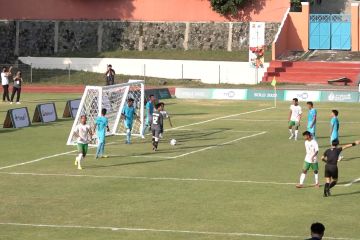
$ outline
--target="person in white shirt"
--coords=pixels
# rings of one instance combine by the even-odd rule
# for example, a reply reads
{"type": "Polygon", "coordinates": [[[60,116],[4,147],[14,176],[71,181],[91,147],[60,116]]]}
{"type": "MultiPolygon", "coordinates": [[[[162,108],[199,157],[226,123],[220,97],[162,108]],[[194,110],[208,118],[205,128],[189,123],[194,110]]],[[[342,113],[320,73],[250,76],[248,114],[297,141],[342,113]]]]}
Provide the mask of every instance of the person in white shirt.
{"type": "Polygon", "coordinates": [[[288,119],[289,123],[289,129],[290,135],[289,139],[295,138],[294,139],[296,142],[298,135],[298,131],[300,124],[302,113],[301,106],[298,105],[298,99],[296,98],[293,99],[293,103],[290,107],[290,110],[288,119]],[[292,129],[294,128],[295,130],[292,129]]]}
{"type": "Polygon", "coordinates": [[[81,162],[85,157],[87,153],[88,149],[88,144],[92,137],[92,132],[90,126],[86,123],[87,119],[88,118],[84,115],[81,116],[80,124],[77,125],[74,130],[74,134],[77,138],[77,148],[79,153],[75,160],[75,164],[78,168],[80,170],[82,169],[81,164],[81,162]]]}
{"type": "Polygon", "coordinates": [[[3,102],[5,102],[5,99],[10,102],[9,91],[9,78],[11,75],[11,71],[12,67],[8,68],[7,67],[3,67],[1,74],[1,81],[3,89],[3,102]]]}
{"type": "Polygon", "coordinates": [[[310,168],[313,169],[315,177],[315,187],[319,187],[319,181],[318,172],[319,168],[317,159],[317,155],[319,151],[319,149],[318,144],[309,131],[304,131],[303,135],[305,139],[305,144],[306,154],[303,166],[303,169],[300,178],[300,183],[295,186],[298,188],[302,188],[304,185],[304,181],[307,173],[310,168]]]}

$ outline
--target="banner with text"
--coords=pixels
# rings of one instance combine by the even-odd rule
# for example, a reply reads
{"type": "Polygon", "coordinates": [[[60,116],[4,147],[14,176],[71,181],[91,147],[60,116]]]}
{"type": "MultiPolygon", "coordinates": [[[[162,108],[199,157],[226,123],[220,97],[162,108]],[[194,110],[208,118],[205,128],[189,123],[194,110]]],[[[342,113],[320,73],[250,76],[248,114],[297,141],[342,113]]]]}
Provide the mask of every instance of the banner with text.
{"type": "Polygon", "coordinates": [[[284,100],[286,101],[290,101],[294,98],[299,98],[297,99],[301,102],[308,101],[320,101],[320,97],[321,93],[320,91],[316,91],[298,90],[285,90],[285,96],[284,100]]]}
{"type": "Polygon", "coordinates": [[[250,22],[249,31],[249,61],[251,66],[254,67],[259,68],[263,68],[264,67],[264,63],[265,33],[265,22],[250,22]]]}
{"type": "Polygon", "coordinates": [[[212,99],[223,100],[246,100],[247,96],[247,90],[245,89],[213,89],[212,95],[212,99]]]}
{"type": "Polygon", "coordinates": [[[284,98],[284,92],[285,91],[281,90],[276,91],[276,95],[274,91],[275,90],[259,90],[249,89],[247,92],[247,100],[274,100],[275,96],[278,100],[282,101],[284,98]]]}
{"type": "Polygon", "coordinates": [[[31,124],[29,115],[28,110],[26,107],[22,107],[24,108],[10,109],[8,110],[4,121],[3,128],[21,128],[30,126],[31,124]]]}
{"type": "Polygon", "coordinates": [[[206,89],[188,88],[176,88],[175,92],[175,96],[178,98],[183,99],[212,99],[212,89],[206,89]]]}
{"type": "Polygon", "coordinates": [[[350,92],[332,91],[322,91],[321,94],[321,101],[330,102],[357,102],[359,98],[359,94],[356,92],[350,92]]]}
{"type": "Polygon", "coordinates": [[[63,114],[63,117],[66,118],[68,117],[75,118],[80,104],[81,99],[74,99],[76,100],[71,100],[67,101],[63,114]]]}
{"type": "Polygon", "coordinates": [[[54,103],[46,103],[44,104],[40,104],[36,106],[35,112],[33,118],[33,122],[40,122],[44,123],[53,122],[57,120],[57,115],[55,105],[54,103]]]}

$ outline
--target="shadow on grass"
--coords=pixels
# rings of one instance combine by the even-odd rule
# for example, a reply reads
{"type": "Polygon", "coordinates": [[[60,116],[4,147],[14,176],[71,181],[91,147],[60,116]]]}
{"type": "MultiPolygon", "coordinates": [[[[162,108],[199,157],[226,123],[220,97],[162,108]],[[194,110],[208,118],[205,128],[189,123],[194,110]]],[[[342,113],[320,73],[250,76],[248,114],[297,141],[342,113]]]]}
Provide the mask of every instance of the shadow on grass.
{"type": "Polygon", "coordinates": [[[356,191],[354,192],[344,193],[336,194],[332,194],[331,197],[338,197],[352,195],[360,194],[360,191],[356,191]]]}
{"type": "Polygon", "coordinates": [[[346,162],[347,161],[351,161],[355,160],[360,159],[360,156],[355,157],[347,158],[345,156],[345,158],[340,161],[342,161],[346,162]]]}

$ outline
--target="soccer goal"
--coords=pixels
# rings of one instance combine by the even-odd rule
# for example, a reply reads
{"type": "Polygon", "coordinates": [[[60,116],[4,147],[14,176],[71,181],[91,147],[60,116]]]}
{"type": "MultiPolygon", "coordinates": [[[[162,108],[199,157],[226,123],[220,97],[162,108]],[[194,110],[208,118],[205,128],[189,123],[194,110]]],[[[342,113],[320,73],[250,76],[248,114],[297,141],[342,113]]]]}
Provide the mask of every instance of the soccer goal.
{"type": "MultiPolygon", "coordinates": [[[[121,114],[128,98],[134,99],[134,105],[138,118],[134,120],[132,132],[132,136],[140,136],[142,131],[144,118],[144,81],[138,80],[129,80],[128,83],[106,86],[86,86],[73,124],[67,141],[67,145],[72,145],[76,144],[76,138],[73,133],[76,126],[80,123],[80,119],[83,114],[87,117],[87,123],[93,131],[95,128],[95,119],[99,116],[101,116],[101,111],[103,108],[107,109],[106,117],[108,118],[110,131],[106,135],[126,135],[123,122],[121,119],[121,114]]],[[[96,135],[94,131],[93,139],[89,139],[90,145],[96,145],[96,135]]]]}

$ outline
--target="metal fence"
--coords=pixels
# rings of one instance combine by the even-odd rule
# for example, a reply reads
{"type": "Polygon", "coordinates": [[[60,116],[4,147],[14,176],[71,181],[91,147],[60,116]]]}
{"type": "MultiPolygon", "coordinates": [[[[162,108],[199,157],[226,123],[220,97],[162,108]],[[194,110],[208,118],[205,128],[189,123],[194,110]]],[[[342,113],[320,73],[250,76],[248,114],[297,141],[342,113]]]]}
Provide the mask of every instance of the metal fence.
{"type": "MultiPolygon", "coordinates": [[[[13,77],[17,71],[21,71],[23,79],[25,84],[34,84],[38,83],[47,84],[47,83],[52,84],[101,84],[105,83],[105,77],[104,73],[98,73],[87,71],[81,71],[72,69],[70,64],[64,69],[52,69],[54,68],[47,69],[43,69],[35,68],[31,65],[25,64],[0,64],[1,67],[8,67],[12,66],[12,71],[13,77]]],[[[117,82],[121,82],[125,81],[118,76],[117,82]]]]}

